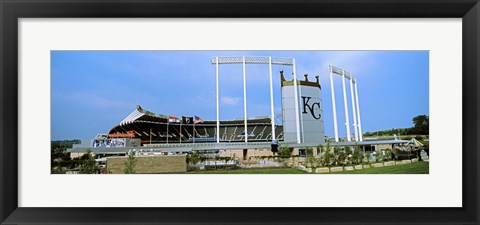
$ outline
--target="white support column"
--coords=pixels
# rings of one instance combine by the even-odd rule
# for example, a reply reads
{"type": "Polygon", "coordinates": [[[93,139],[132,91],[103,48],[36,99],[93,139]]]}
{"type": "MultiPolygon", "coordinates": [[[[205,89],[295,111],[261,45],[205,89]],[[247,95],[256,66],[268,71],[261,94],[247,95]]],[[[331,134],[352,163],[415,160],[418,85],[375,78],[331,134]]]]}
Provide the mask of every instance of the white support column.
{"type": "Polygon", "coordinates": [[[243,82],[244,100],[244,128],[245,142],[248,142],[248,138],[247,121],[247,106],[246,89],[246,67],[245,56],[243,56],[243,82]]]}
{"type": "Polygon", "coordinates": [[[347,141],[351,141],[350,132],[349,122],[348,107],[346,95],[345,84],[345,72],[346,71],[342,70],[342,80],[343,94],[344,100],[345,116],[346,124],[345,122],[346,127],[347,137],[347,141]]]}
{"type": "MultiPolygon", "coordinates": [[[[301,135],[302,133],[301,138],[301,143],[304,143],[304,137],[303,132],[304,134],[304,128],[303,113],[299,113],[300,117],[300,123],[301,127],[300,125],[301,135]]],[[[301,98],[302,94],[301,84],[298,89],[299,89],[299,95],[301,98]]]]}
{"type": "Polygon", "coordinates": [[[335,98],[334,89],[333,76],[332,72],[332,68],[330,65],[330,78],[331,90],[332,102],[333,116],[334,128],[335,142],[339,142],[338,131],[337,122],[336,107],[335,98]]]}
{"type": "Polygon", "coordinates": [[[356,106],[357,111],[358,121],[359,140],[362,141],[363,141],[363,137],[362,133],[361,124],[359,105],[358,94],[357,83],[355,79],[355,90],[356,98],[356,102],[357,108],[356,106]]]}
{"type": "Polygon", "coordinates": [[[358,137],[357,126],[356,111],[355,102],[353,88],[353,75],[351,75],[350,80],[350,86],[351,98],[351,102],[353,114],[353,124],[355,139],[355,141],[358,141],[359,139],[358,137]]]}
{"type": "Polygon", "coordinates": [[[220,141],[220,132],[219,127],[220,129],[219,116],[219,60],[217,56],[216,58],[216,114],[217,126],[216,130],[217,138],[217,143],[221,142],[220,141]]]}
{"type": "Polygon", "coordinates": [[[298,93],[298,89],[296,73],[296,68],[295,59],[293,59],[293,72],[294,88],[295,106],[296,123],[297,139],[297,143],[299,143],[301,142],[300,137],[300,127],[299,108],[299,104],[298,93]]]}
{"type": "Polygon", "coordinates": [[[269,69],[270,87],[270,94],[271,118],[272,137],[272,140],[275,140],[276,137],[275,132],[275,124],[274,119],[275,121],[274,114],[274,103],[273,90],[272,65],[272,59],[273,58],[269,57],[269,69]]]}

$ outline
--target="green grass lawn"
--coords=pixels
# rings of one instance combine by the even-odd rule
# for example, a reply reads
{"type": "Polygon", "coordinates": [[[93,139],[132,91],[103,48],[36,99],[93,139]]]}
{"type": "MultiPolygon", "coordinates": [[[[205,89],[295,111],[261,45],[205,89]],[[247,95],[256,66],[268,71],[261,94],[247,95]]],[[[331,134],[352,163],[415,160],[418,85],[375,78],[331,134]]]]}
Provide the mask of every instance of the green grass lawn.
{"type": "Polygon", "coordinates": [[[418,162],[402,165],[398,165],[385,167],[373,168],[369,168],[361,170],[346,171],[338,172],[324,173],[327,174],[429,174],[429,162],[425,162],[421,161],[422,162],[418,162]]]}
{"type": "Polygon", "coordinates": [[[187,173],[189,174],[306,174],[306,172],[305,171],[294,168],[263,168],[259,169],[244,169],[222,170],[215,170],[197,171],[193,171],[187,173]]]}
{"type": "MultiPolygon", "coordinates": [[[[339,172],[323,173],[326,174],[429,174],[429,162],[416,162],[410,164],[402,165],[398,165],[385,167],[375,168],[370,168],[361,170],[345,171],[339,172]]],[[[243,169],[221,170],[217,170],[195,171],[187,172],[187,174],[308,174],[305,171],[294,168],[262,168],[258,169],[243,169]]],[[[317,175],[323,175],[322,173],[317,175]]]]}

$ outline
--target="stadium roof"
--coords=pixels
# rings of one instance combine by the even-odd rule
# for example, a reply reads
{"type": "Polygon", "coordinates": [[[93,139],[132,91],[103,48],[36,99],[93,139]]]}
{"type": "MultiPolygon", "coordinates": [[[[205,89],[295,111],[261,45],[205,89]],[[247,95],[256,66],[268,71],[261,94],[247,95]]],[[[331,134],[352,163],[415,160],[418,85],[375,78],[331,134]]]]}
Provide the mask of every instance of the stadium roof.
{"type": "MultiPolygon", "coordinates": [[[[145,122],[149,122],[168,123],[169,116],[161,114],[157,114],[153,112],[144,109],[139,105],[137,105],[134,111],[121,121],[119,125],[121,126],[136,122],[137,121],[145,122]]],[[[248,118],[247,120],[249,124],[262,123],[271,123],[270,117],[266,116],[262,116],[264,117],[260,117],[248,118]]],[[[220,124],[244,124],[244,118],[237,118],[239,119],[227,120],[222,120],[220,124]]],[[[216,124],[216,120],[203,120],[201,124],[216,124]]]]}
{"type": "Polygon", "coordinates": [[[160,122],[164,122],[168,121],[168,116],[163,115],[159,114],[156,114],[147,110],[145,110],[139,105],[137,105],[135,110],[130,114],[123,120],[120,123],[120,125],[124,125],[127,124],[132,123],[137,120],[153,121],[160,122]]]}

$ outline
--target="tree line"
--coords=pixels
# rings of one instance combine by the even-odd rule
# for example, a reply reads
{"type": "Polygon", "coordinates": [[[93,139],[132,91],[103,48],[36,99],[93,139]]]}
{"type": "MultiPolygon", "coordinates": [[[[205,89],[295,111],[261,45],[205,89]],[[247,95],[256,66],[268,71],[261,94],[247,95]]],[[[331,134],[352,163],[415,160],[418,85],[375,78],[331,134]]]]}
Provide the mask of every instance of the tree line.
{"type": "Polygon", "coordinates": [[[412,127],[406,128],[393,128],[389,130],[383,130],[370,132],[366,132],[363,136],[393,136],[394,134],[399,135],[429,135],[429,116],[427,115],[418,115],[412,119],[413,125],[412,127]]]}
{"type": "Polygon", "coordinates": [[[70,153],[66,152],[67,149],[72,148],[73,144],[80,144],[80,140],[64,140],[60,141],[51,141],[51,173],[55,174],[62,173],[66,173],[67,170],[76,170],[80,173],[85,174],[91,174],[96,172],[97,167],[95,159],[91,152],[89,151],[81,156],[73,158],[71,158],[70,153]]]}

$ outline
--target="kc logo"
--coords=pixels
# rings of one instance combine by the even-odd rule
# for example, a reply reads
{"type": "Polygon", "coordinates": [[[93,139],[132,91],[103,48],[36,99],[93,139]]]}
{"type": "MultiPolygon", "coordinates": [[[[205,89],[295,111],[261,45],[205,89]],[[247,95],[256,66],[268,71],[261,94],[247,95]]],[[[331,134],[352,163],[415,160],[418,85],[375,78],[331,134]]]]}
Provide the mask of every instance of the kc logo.
{"type": "Polygon", "coordinates": [[[316,115],[315,112],[315,108],[316,106],[319,110],[320,108],[320,103],[318,102],[314,103],[310,105],[309,102],[311,98],[312,97],[308,97],[302,96],[303,102],[303,112],[301,112],[305,114],[309,113],[307,112],[307,108],[308,110],[313,117],[317,120],[321,118],[321,114],[316,115]]]}

